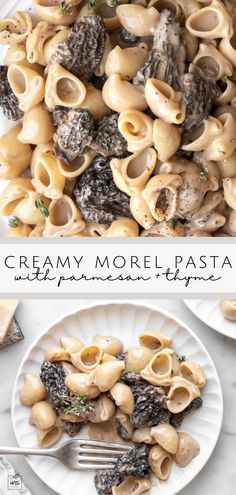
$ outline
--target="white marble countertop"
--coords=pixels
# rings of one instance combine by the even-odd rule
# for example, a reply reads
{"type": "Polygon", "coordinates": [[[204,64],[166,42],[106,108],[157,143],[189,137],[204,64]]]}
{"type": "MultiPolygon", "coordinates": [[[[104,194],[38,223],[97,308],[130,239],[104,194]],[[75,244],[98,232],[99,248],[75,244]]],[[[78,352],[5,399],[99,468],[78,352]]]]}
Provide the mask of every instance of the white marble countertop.
{"type": "MultiPolygon", "coordinates": [[[[170,311],[187,323],[198,335],[207,348],[212,357],[218,371],[223,388],[225,409],[223,426],[219,441],[210,460],[203,470],[187,488],[181,491],[181,495],[206,495],[209,491],[215,495],[233,495],[236,484],[235,454],[236,450],[236,423],[235,419],[236,403],[236,341],[226,338],[210,329],[196,318],[181,301],[173,300],[155,301],[155,304],[170,311]]],[[[25,300],[20,303],[17,314],[17,318],[25,335],[24,341],[0,351],[0,445],[15,446],[16,442],[12,427],[10,410],[12,390],[16,373],[21,360],[30,343],[34,340],[36,335],[52,322],[70,310],[76,310],[89,301],[81,300],[47,300],[25,300]]],[[[31,470],[24,457],[9,457],[17,472],[20,472],[25,483],[34,495],[55,495],[55,493],[44,485],[31,470]]]]}

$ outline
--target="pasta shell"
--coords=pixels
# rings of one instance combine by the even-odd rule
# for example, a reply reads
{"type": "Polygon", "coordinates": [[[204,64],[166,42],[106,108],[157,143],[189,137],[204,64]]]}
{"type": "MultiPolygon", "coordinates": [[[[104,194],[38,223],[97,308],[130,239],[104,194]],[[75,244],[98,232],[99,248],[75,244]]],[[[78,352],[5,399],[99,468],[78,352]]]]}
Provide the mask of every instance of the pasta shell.
{"type": "Polygon", "coordinates": [[[34,70],[29,68],[24,65],[18,64],[11,64],[8,69],[8,80],[12,90],[15,95],[19,101],[19,107],[22,111],[26,112],[37,105],[43,100],[45,92],[45,85],[43,77],[39,73],[34,70]]]}
{"type": "Polygon", "coordinates": [[[141,191],[145,185],[152,173],[156,165],[156,154],[154,148],[146,148],[141,151],[133,154],[125,158],[116,158],[112,159],[110,165],[113,173],[113,177],[116,184],[119,189],[125,192],[131,196],[141,191]]]}
{"type": "Polygon", "coordinates": [[[172,464],[172,460],[171,455],[160,446],[155,446],[150,449],[149,456],[149,462],[152,470],[156,476],[158,478],[161,480],[165,480],[169,477],[171,469],[172,464]]]}
{"type": "Polygon", "coordinates": [[[68,196],[64,194],[60,199],[54,200],[51,203],[49,207],[49,215],[46,219],[46,223],[44,232],[43,236],[71,236],[76,234],[82,231],[86,224],[82,221],[80,213],[72,199],[68,196]]]}
{"type": "Polygon", "coordinates": [[[164,424],[164,423],[156,426],[151,429],[151,435],[159,445],[171,454],[175,454],[177,452],[178,444],[178,436],[176,431],[174,427],[169,424],[164,424]]]}
{"type": "Polygon", "coordinates": [[[20,402],[25,406],[32,406],[36,403],[45,399],[47,395],[47,392],[44,386],[44,385],[38,376],[33,374],[26,374],[24,377],[24,384],[22,389],[20,393],[20,402]]]}
{"type": "Polygon", "coordinates": [[[102,348],[98,345],[97,344],[93,344],[88,346],[83,346],[78,352],[74,353],[71,354],[71,358],[72,364],[82,372],[89,373],[95,369],[96,369],[99,364],[100,363],[102,358],[103,352],[102,348]]]}
{"type": "Polygon", "coordinates": [[[122,371],[125,369],[125,362],[117,360],[115,361],[109,361],[102,364],[97,367],[89,376],[88,380],[90,384],[98,387],[101,392],[105,392],[111,389],[118,380],[122,371]]]}
{"type": "Polygon", "coordinates": [[[199,388],[185,379],[181,377],[173,377],[171,382],[171,386],[168,393],[167,400],[167,407],[171,412],[175,414],[180,412],[184,410],[196,397],[200,397],[200,392],[199,388]]]}
{"type": "Polygon", "coordinates": [[[146,8],[141,5],[136,4],[128,4],[124,5],[119,5],[116,10],[119,19],[121,24],[128,32],[140,37],[145,36],[152,36],[154,32],[155,28],[158,23],[160,16],[159,12],[153,7],[146,8]]]}
{"type": "Polygon", "coordinates": [[[74,3],[71,2],[71,7],[69,12],[62,12],[58,7],[53,0],[48,0],[46,3],[45,0],[33,0],[33,4],[34,10],[37,16],[42,19],[46,21],[50,24],[57,25],[70,25],[74,23],[76,19],[77,15],[77,9],[74,3]]]}
{"type": "Polygon", "coordinates": [[[233,23],[231,18],[227,11],[222,3],[217,0],[213,0],[211,4],[207,6],[200,9],[189,16],[186,22],[186,26],[189,31],[196,36],[200,38],[209,39],[226,38],[230,38],[233,33],[233,23]]]}
{"type": "Polygon", "coordinates": [[[18,126],[13,128],[4,135],[0,137],[0,179],[12,179],[18,177],[23,171],[27,169],[30,163],[32,152],[31,147],[27,144],[22,143],[18,138],[18,135],[21,130],[21,126],[18,126]]]}
{"type": "Polygon", "coordinates": [[[17,45],[21,43],[24,43],[27,37],[30,33],[32,29],[32,20],[30,16],[25,12],[19,12],[21,11],[15,13],[14,17],[10,19],[4,19],[0,21],[0,44],[4,45],[7,44],[13,45],[17,45]]]}
{"type": "Polygon", "coordinates": [[[73,108],[78,108],[84,100],[86,95],[86,88],[80,79],[75,76],[58,64],[54,62],[49,69],[45,87],[45,102],[48,107],[52,109],[58,106],[73,108]]]}
{"type": "Polygon", "coordinates": [[[131,83],[125,80],[123,80],[119,74],[112,74],[106,81],[103,86],[102,93],[103,99],[108,107],[116,112],[121,112],[129,109],[134,108],[138,110],[145,110],[147,107],[147,103],[145,97],[142,92],[138,89],[131,83]]]}
{"type": "Polygon", "coordinates": [[[130,476],[117,486],[112,487],[112,495],[137,495],[146,494],[148,493],[150,488],[151,488],[151,482],[147,479],[135,477],[130,476]]]}

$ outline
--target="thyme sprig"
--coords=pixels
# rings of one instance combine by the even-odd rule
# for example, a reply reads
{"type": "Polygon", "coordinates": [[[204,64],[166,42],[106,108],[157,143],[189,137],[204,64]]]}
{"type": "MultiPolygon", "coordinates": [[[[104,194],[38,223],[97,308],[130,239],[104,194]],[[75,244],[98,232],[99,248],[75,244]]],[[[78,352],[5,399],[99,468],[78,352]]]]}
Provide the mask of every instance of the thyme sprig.
{"type": "Polygon", "coordinates": [[[38,210],[39,208],[39,210],[43,216],[47,217],[49,216],[49,212],[47,207],[45,205],[43,200],[39,198],[35,201],[35,205],[38,210]]]}
{"type": "Polygon", "coordinates": [[[8,222],[9,227],[11,228],[15,228],[19,225],[20,221],[20,219],[18,217],[14,216],[10,218],[8,222]]]}
{"type": "Polygon", "coordinates": [[[63,1],[61,1],[59,5],[59,9],[61,13],[71,13],[72,11],[72,7],[71,2],[63,1]]]}
{"type": "Polygon", "coordinates": [[[64,394],[60,397],[63,401],[64,405],[63,410],[65,413],[78,415],[79,416],[85,416],[89,413],[94,411],[96,406],[96,402],[88,400],[87,396],[85,395],[76,395],[64,394]]]}

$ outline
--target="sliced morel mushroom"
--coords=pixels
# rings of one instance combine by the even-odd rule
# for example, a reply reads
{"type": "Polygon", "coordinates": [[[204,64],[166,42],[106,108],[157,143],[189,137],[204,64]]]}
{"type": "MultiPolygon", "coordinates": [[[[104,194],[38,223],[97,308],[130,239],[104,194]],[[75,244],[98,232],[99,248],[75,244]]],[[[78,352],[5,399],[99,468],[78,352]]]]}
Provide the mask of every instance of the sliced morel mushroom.
{"type": "Polygon", "coordinates": [[[95,139],[91,146],[96,152],[105,156],[113,155],[120,156],[124,154],[127,150],[127,142],[124,138],[119,131],[118,126],[118,114],[114,112],[114,114],[106,116],[102,118],[97,122],[96,135],[95,139]]]}
{"type": "Polygon", "coordinates": [[[105,27],[102,18],[96,14],[91,14],[83,17],[79,22],[74,25],[65,41],[59,44],[57,49],[53,54],[51,58],[51,63],[58,63],[70,72],[84,80],[88,80],[95,71],[101,61],[103,55],[105,44],[105,27]]]}
{"type": "Polygon", "coordinates": [[[119,457],[119,458],[115,465],[114,470],[119,473],[122,479],[127,478],[125,477],[131,476],[144,477],[150,475],[150,467],[148,459],[149,451],[150,450],[148,446],[141,444],[133,448],[127,453],[119,457]]]}
{"type": "Polygon", "coordinates": [[[58,126],[64,123],[67,119],[68,113],[70,109],[65,107],[60,106],[56,106],[52,113],[52,121],[54,125],[54,126],[58,126]]]}
{"type": "Polygon", "coordinates": [[[166,9],[164,9],[161,13],[159,22],[154,34],[153,45],[148,58],[144,65],[137,73],[133,81],[134,84],[139,87],[143,87],[149,78],[153,78],[161,80],[172,86],[176,90],[180,90],[185,69],[186,51],[185,44],[180,35],[180,27],[179,23],[175,22],[173,18],[173,13],[166,9]]]}
{"type": "Polygon", "coordinates": [[[202,407],[203,403],[203,401],[201,397],[197,397],[192,401],[186,409],[179,413],[175,414],[172,413],[170,419],[170,424],[175,428],[180,428],[185,417],[193,411],[202,407]]]}
{"type": "Polygon", "coordinates": [[[45,361],[42,365],[40,375],[40,377],[49,395],[50,400],[54,408],[59,415],[64,405],[64,400],[63,402],[62,396],[69,394],[69,390],[64,383],[66,375],[64,370],[62,366],[58,363],[49,361],[45,361]]]}
{"type": "Polygon", "coordinates": [[[84,425],[86,425],[86,422],[78,422],[72,423],[74,422],[66,422],[68,421],[64,422],[64,430],[67,434],[68,436],[72,438],[74,437],[80,432],[84,425]]]}
{"type": "Polygon", "coordinates": [[[23,117],[23,112],[19,108],[19,103],[10,86],[7,75],[8,70],[7,66],[2,65],[0,68],[0,106],[2,107],[4,116],[8,119],[14,121],[18,120],[23,117]]]}
{"type": "Polygon", "coordinates": [[[112,488],[113,486],[117,486],[121,482],[121,478],[118,472],[114,469],[110,470],[105,470],[99,471],[95,474],[94,479],[95,488],[96,488],[98,495],[112,495],[112,488]]]}
{"type": "Polygon", "coordinates": [[[90,144],[94,135],[94,120],[90,112],[84,109],[71,109],[67,114],[66,119],[64,113],[59,114],[55,114],[55,118],[63,121],[58,127],[54,136],[55,148],[54,146],[55,153],[58,158],[70,163],[78,156],[84,153],[86,149],[90,144]]]}
{"type": "Polygon", "coordinates": [[[75,185],[73,193],[78,207],[85,221],[93,223],[97,223],[110,224],[111,222],[119,217],[131,217],[131,214],[129,206],[129,197],[118,189],[114,182],[109,159],[99,156],[94,159],[92,163],[81,176],[79,176],[75,185]]]}
{"type": "Polygon", "coordinates": [[[221,93],[215,81],[206,77],[201,68],[193,64],[190,64],[188,73],[185,74],[183,80],[183,99],[186,105],[186,117],[181,127],[186,131],[190,131],[193,127],[198,127],[202,124],[203,120],[207,118],[212,105],[212,101],[221,93]]]}

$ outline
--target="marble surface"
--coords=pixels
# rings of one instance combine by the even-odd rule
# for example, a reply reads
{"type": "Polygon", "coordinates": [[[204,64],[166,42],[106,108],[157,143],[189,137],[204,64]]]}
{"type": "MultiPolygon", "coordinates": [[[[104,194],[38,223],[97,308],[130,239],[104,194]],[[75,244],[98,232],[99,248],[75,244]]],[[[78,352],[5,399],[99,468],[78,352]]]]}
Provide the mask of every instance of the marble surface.
{"type": "MultiPolygon", "coordinates": [[[[210,329],[196,318],[185,305],[182,301],[172,300],[156,300],[154,304],[168,310],[180,318],[190,326],[200,338],[205,345],[214,361],[220,377],[223,389],[225,410],[222,431],[216,448],[209,462],[198,476],[188,487],[181,491],[181,495],[206,495],[209,491],[215,495],[233,495],[236,484],[235,454],[236,450],[236,423],[235,419],[236,403],[236,341],[224,337],[210,329]]],[[[34,340],[38,332],[42,331],[52,322],[69,311],[73,311],[85,305],[89,301],[81,300],[51,300],[47,301],[25,300],[20,303],[17,313],[17,317],[25,336],[25,340],[11,347],[0,350],[0,445],[16,445],[12,427],[10,410],[12,390],[16,373],[21,360],[30,343],[34,340]]],[[[18,473],[20,472],[26,485],[31,491],[33,495],[55,495],[55,493],[43,484],[31,470],[24,458],[13,456],[9,458],[18,473]]]]}

